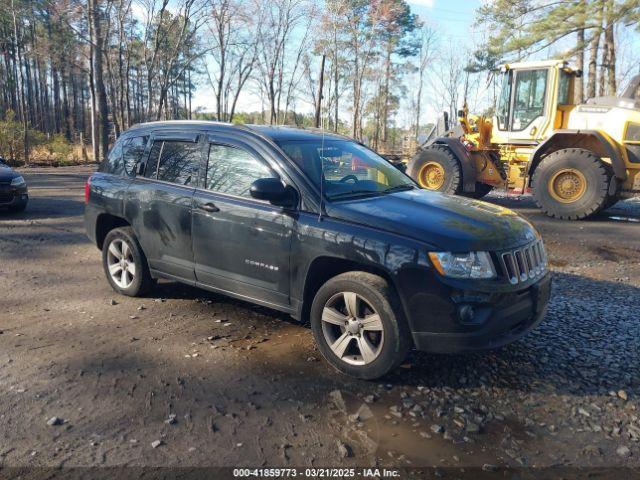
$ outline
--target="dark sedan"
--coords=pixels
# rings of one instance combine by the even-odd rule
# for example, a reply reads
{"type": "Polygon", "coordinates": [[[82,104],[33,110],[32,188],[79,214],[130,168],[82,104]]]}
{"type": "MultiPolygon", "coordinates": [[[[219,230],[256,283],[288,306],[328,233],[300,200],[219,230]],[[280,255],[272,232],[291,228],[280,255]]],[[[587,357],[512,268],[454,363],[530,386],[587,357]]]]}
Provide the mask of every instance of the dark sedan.
{"type": "Polygon", "coordinates": [[[14,170],[0,158],[0,210],[8,210],[14,212],[20,212],[25,210],[28,202],[28,191],[26,181],[19,173],[14,170]]]}

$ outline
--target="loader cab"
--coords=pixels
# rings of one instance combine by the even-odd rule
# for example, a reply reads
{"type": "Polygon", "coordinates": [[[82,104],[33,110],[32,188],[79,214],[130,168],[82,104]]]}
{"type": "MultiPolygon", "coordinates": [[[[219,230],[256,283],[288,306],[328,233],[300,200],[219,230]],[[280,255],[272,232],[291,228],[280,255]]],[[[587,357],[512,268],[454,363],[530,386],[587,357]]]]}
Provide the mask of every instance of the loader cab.
{"type": "Polygon", "coordinates": [[[562,128],[568,113],[573,107],[573,85],[576,72],[568,68],[567,63],[560,61],[548,61],[544,62],[525,62],[502,66],[496,80],[499,93],[493,122],[492,143],[520,144],[524,146],[537,144],[546,137],[554,129],[562,128]]]}

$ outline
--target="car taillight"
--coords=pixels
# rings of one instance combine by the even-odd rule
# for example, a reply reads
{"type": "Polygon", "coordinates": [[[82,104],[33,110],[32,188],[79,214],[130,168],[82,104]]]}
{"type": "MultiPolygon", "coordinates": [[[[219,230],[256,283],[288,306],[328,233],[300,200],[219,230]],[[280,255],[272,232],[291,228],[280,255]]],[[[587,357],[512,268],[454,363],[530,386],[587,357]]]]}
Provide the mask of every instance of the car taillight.
{"type": "Polygon", "coordinates": [[[90,195],[91,177],[89,177],[86,182],[85,184],[85,188],[84,195],[85,204],[88,204],[90,195]]]}

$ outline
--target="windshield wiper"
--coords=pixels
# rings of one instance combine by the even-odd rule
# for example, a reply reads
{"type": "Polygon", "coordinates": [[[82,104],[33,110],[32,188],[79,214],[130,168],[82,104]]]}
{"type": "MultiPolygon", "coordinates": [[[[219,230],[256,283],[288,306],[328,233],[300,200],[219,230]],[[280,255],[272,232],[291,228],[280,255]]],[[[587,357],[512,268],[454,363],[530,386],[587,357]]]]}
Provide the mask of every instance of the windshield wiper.
{"type": "Polygon", "coordinates": [[[412,190],[416,188],[414,185],[408,184],[403,184],[388,188],[382,191],[384,194],[391,193],[403,191],[412,190]]]}
{"type": "Polygon", "coordinates": [[[355,190],[353,191],[343,192],[328,196],[329,199],[332,200],[348,198],[354,197],[358,197],[375,196],[380,195],[384,192],[379,191],[365,190],[355,190]]]}

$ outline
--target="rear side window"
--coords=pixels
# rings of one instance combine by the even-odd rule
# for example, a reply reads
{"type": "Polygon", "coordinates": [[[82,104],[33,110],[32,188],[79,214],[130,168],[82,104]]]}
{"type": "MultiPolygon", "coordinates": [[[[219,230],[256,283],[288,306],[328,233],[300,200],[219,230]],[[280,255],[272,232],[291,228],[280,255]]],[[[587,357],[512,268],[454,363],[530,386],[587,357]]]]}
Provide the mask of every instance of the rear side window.
{"type": "Polygon", "coordinates": [[[142,159],[148,139],[148,136],[143,136],[141,137],[133,137],[125,141],[125,142],[122,148],[122,160],[124,169],[127,175],[134,176],[136,166],[142,159]]]}
{"type": "Polygon", "coordinates": [[[148,178],[157,178],[157,172],[158,160],[161,154],[163,147],[164,141],[155,141],[152,146],[146,166],[144,176],[148,178]]]}
{"type": "Polygon", "coordinates": [[[109,152],[107,157],[101,164],[99,170],[100,172],[113,174],[118,175],[122,174],[123,170],[122,157],[122,141],[116,141],[112,148],[109,152]]]}
{"type": "Polygon", "coordinates": [[[145,171],[145,176],[151,178],[186,186],[197,185],[198,168],[200,155],[200,148],[198,144],[193,142],[179,141],[157,141],[153,144],[145,171]]]}
{"type": "Polygon", "coordinates": [[[273,177],[278,177],[268,167],[265,163],[248,152],[239,148],[224,145],[210,144],[209,151],[207,169],[205,188],[212,191],[241,197],[252,198],[250,194],[250,186],[257,179],[273,177]]]}

